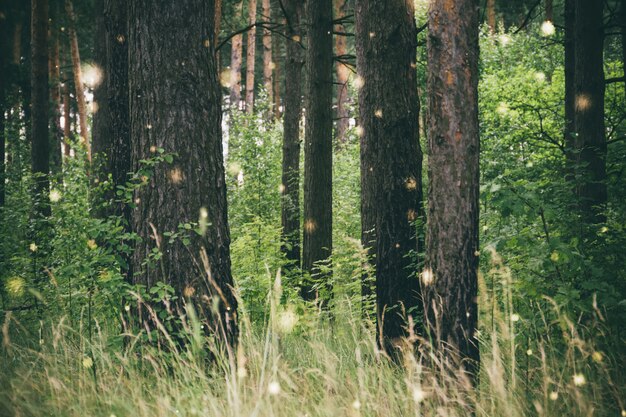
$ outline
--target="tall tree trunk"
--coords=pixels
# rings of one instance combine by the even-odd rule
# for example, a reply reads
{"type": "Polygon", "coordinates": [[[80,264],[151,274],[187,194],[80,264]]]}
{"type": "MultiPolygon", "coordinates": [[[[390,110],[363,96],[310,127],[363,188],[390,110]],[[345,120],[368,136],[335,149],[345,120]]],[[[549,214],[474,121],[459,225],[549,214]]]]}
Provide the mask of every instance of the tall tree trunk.
{"type": "MultiPolygon", "coordinates": [[[[230,68],[231,72],[230,89],[230,105],[240,109],[241,97],[241,77],[243,53],[243,34],[236,34],[231,41],[231,61],[230,68]]],[[[239,21],[243,12],[243,1],[239,1],[235,6],[236,13],[239,21]]]]}
{"type": "Polygon", "coordinates": [[[64,156],[69,158],[71,151],[70,139],[71,137],[71,110],[70,99],[71,101],[70,92],[70,81],[66,80],[62,87],[63,99],[63,112],[64,124],[63,128],[64,142],[64,156]]]}
{"type": "Polygon", "coordinates": [[[488,25],[490,34],[494,34],[496,32],[497,26],[496,18],[495,1],[497,0],[487,0],[486,8],[487,18],[488,25]]]}
{"type": "Polygon", "coordinates": [[[18,81],[19,93],[21,100],[21,118],[25,133],[25,138],[32,139],[32,38],[32,0],[26,0],[23,5],[25,11],[22,24],[21,23],[19,32],[15,34],[20,36],[20,40],[15,43],[20,49],[15,50],[19,74],[18,81]]]}
{"type": "Polygon", "coordinates": [[[221,131],[221,102],[214,46],[206,42],[214,33],[214,0],[137,0],[129,4],[129,52],[130,124],[133,171],[142,168],[141,160],[156,157],[160,147],[168,154],[176,153],[173,163],[161,162],[134,195],[133,229],[142,240],[135,247],[133,262],[133,281],[151,287],[160,281],[171,285],[179,299],[174,305],[181,313],[191,303],[207,329],[219,338],[225,334],[228,342],[235,343],[237,336],[237,302],[234,296],[230,259],[230,236],[227,218],[227,206],[221,131]],[[188,223],[198,223],[198,233],[190,229],[188,235],[170,239],[167,234],[180,232],[179,226],[188,223]],[[151,260],[143,264],[156,249],[163,256],[157,261],[151,260]]]}
{"type": "Polygon", "coordinates": [[[15,25],[14,35],[13,42],[13,61],[14,65],[19,66],[20,64],[22,53],[22,39],[23,25],[21,21],[18,21],[15,25]]]}
{"type": "Polygon", "coordinates": [[[61,104],[60,95],[60,69],[59,40],[60,0],[52,0],[50,6],[50,15],[49,40],[50,45],[49,64],[50,90],[51,108],[49,125],[52,130],[50,137],[51,159],[51,169],[53,173],[59,174],[62,169],[61,143],[63,138],[63,134],[60,123],[60,108],[61,104]]]}
{"type": "MultiPolygon", "coordinates": [[[[316,276],[327,284],[331,280],[327,268],[321,269],[316,264],[326,262],[330,258],[332,251],[332,132],[333,59],[332,16],[333,7],[332,0],[320,0],[306,3],[306,20],[308,25],[306,59],[307,79],[305,87],[306,109],[305,144],[304,203],[303,270],[311,276],[316,276]]],[[[325,301],[313,289],[310,281],[303,283],[302,296],[309,301],[319,297],[321,302],[325,301]]],[[[330,296],[331,289],[327,288],[326,296],[330,296]]]]}
{"type": "Polygon", "coordinates": [[[607,145],[605,135],[604,108],[604,92],[603,49],[604,40],[603,21],[603,9],[593,0],[576,0],[575,37],[575,120],[577,168],[580,174],[578,194],[582,224],[588,226],[605,221],[604,209],[607,201],[606,170],[606,161],[607,145]]]}
{"type": "MultiPolygon", "coordinates": [[[[128,180],[128,174],[131,170],[131,152],[129,126],[128,59],[128,13],[126,0],[98,0],[96,4],[97,10],[95,49],[95,61],[102,74],[102,80],[96,87],[94,94],[94,101],[98,109],[93,118],[93,154],[100,164],[101,179],[105,180],[111,173],[112,184],[109,192],[102,197],[106,201],[113,200],[118,186],[124,186],[128,180]]],[[[129,225],[131,212],[128,204],[116,204],[100,215],[116,215],[122,217],[129,225]]]]}
{"type": "Polygon", "coordinates": [[[356,0],[356,45],[358,74],[365,81],[359,91],[359,119],[363,132],[361,139],[361,180],[362,244],[374,255],[371,261],[375,264],[376,285],[378,341],[387,352],[392,353],[399,339],[407,335],[407,315],[417,316],[421,308],[420,289],[412,254],[423,248],[418,248],[414,223],[421,215],[422,184],[421,171],[422,156],[419,144],[419,102],[417,94],[416,45],[417,34],[412,3],[401,0],[390,0],[383,3],[376,0],[356,0]]]}
{"type": "MultiPolygon", "coordinates": [[[[268,102],[271,108],[273,101],[273,84],[272,80],[274,63],[272,57],[272,35],[270,30],[264,27],[262,40],[263,50],[263,84],[268,96],[268,102]]],[[[262,0],[262,20],[265,24],[271,22],[271,13],[270,0],[262,0]]]]}
{"type": "MultiPolygon", "coordinates": [[[[7,89],[5,76],[0,79],[0,210],[4,207],[5,201],[5,149],[6,145],[5,130],[5,113],[8,106],[6,106],[6,89],[7,89]]],[[[3,54],[5,51],[2,38],[0,41],[0,71],[6,74],[7,68],[4,61],[5,56],[3,54]]],[[[0,36],[4,34],[1,32],[0,36]]],[[[3,220],[1,216],[0,220],[3,220]]]]}
{"type": "Polygon", "coordinates": [[[296,269],[300,268],[300,158],[300,122],[302,111],[302,79],[303,57],[302,48],[300,43],[302,36],[300,20],[302,13],[302,6],[300,0],[284,0],[284,5],[286,16],[286,29],[285,34],[288,39],[286,43],[285,76],[285,106],[283,122],[282,170],[281,207],[282,242],[281,249],[287,260],[291,262],[290,269],[296,269]]]}
{"type": "Polygon", "coordinates": [[[479,141],[477,88],[478,84],[478,37],[479,15],[477,0],[434,0],[431,4],[428,21],[429,155],[428,175],[430,179],[427,232],[427,253],[426,266],[421,277],[426,322],[436,351],[457,363],[474,377],[478,371],[479,351],[475,334],[477,326],[477,292],[479,201],[479,141]]]}
{"type": "MultiPolygon", "coordinates": [[[[222,10],[223,5],[222,0],[215,0],[215,10],[214,29],[214,33],[212,42],[215,48],[218,45],[220,32],[221,32],[222,10]]],[[[220,70],[219,59],[219,52],[216,57],[218,57],[217,64],[218,71],[220,70]]]]}
{"type": "Polygon", "coordinates": [[[575,44],[575,35],[574,31],[575,25],[575,0],[565,0],[564,11],[565,32],[564,55],[565,96],[564,104],[565,126],[564,136],[570,168],[569,173],[566,175],[574,182],[574,172],[573,165],[576,159],[574,155],[575,143],[575,85],[574,81],[575,67],[575,55],[576,51],[575,44]]]}
{"type": "MultiPolygon", "coordinates": [[[[256,27],[252,26],[249,30],[247,36],[246,76],[246,111],[252,114],[254,107],[255,70],[256,52],[256,27]]],[[[248,23],[252,25],[256,24],[256,20],[257,0],[249,0],[248,7],[248,23]]]]}
{"type": "MultiPolygon", "coordinates": [[[[272,36],[272,55],[274,64],[273,85],[274,118],[277,120],[281,118],[281,79],[282,75],[281,70],[281,62],[283,61],[283,57],[282,53],[284,41],[281,36],[272,36]]],[[[285,19],[281,19],[281,25],[286,25],[285,19]]]]}
{"type": "MultiPolygon", "coordinates": [[[[348,88],[349,68],[344,64],[338,60],[336,64],[337,92],[336,111],[337,124],[336,137],[338,143],[342,143],[346,140],[346,135],[349,125],[349,113],[347,105],[348,99],[348,88]]],[[[341,33],[335,36],[335,53],[338,58],[342,59],[346,59],[347,51],[347,36],[345,35],[346,29],[344,24],[337,25],[337,32],[341,33]]],[[[347,0],[335,0],[335,19],[341,19],[346,17],[347,13],[347,0]]]]}
{"type": "Polygon", "coordinates": [[[622,0],[620,11],[620,23],[622,26],[621,32],[622,36],[622,66],[624,74],[624,88],[626,91],[626,0],[622,0]]]}
{"type": "Polygon", "coordinates": [[[81,141],[86,148],[88,161],[92,160],[91,149],[87,126],[87,112],[82,79],[81,61],[78,44],[78,38],[76,30],[76,18],[74,13],[72,0],[65,0],[65,7],[68,18],[68,30],[72,63],[72,70],[74,78],[74,82],[77,106],[78,106],[78,115],[81,141]]]}
{"type": "Polygon", "coordinates": [[[50,165],[50,149],[48,124],[49,104],[48,63],[48,0],[32,0],[31,7],[31,128],[31,150],[32,172],[34,176],[34,210],[33,215],[36,220],[48,217],[50,213],[49,191],[50,187],[49,179],[50,165]]]}
{"type": "MultiPolygon", "coordinates": [[[[7,94],[11,81],[11,64],[10,60],[11,56],[11,46],[8,41],[12,38],[11,30],[12,28],[7,19],[8,12],[6,2],[0,4],[0,15],[5,16],[0,25],[0,73],[4,75],[0,79],[0,216],[5,203],[5,159],[6,135],[5,130],[6,124],[5,113],[11,108],[7,100],[7,94]]],[[[0,222],[5,220],[0,217],[0,222]]],[[[0,245],[1,250],[3,245],[0,245]]],[[[1,252],[0,255],[5,255],[1,252]]]]}
{"type": "MultiPolygon", "coordinates": [[[[578,159],[576,150],[577,146],[575,119],[576,115],[575,106],[575,56],[576,52],[575,41],[575,20],[576,0],[565,0],[564,7],[564,100],[564,133],[565,155],[566,160],[565,179],[571,186],[573,194],[578,202],[578,189],[577,170],[578,159]]],[[[576,207],[572,207],[573,211],[577,216],[579,212],[577,203],[576,207]]],[[[581,229],[578,233],[580,238],[581,229]]]]}
{"type": "Polygon", "coordinates": [[[302,38],[300,21],[303,10],[299,0],[286,0],[284,4],[286,16],[286,29],[285,34],[288,39],[286,45],[285,74],[285,106],[283,128],[281,207],[282,241],[281,250],[297,270],[300,266],[300,202],[299,198],[300,180],[300,131],[302,80],[303,56],[300,42],[302,38]]]}

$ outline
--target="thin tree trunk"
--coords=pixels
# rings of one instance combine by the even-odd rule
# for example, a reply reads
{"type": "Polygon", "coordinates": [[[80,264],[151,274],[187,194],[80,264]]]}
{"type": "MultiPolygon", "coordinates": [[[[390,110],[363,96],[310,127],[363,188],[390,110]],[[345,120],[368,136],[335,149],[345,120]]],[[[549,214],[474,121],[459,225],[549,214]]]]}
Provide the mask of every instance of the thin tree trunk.
{"type": "Polygon", "coordinates": [[[575,44],[575,0],[565,0],[564,9],[564,22],[565,26],[564,45],[564,75],[565,79],[564,112],[565,119],[564,128],[564,141],[566,148],[566,156],[568,164],[566,174],[566,179],[572,183],[574,192],[577,194],[577,189],[575,176],[576,170],[575,166],[577,159],[575,149],[576,149],[575,104],[575,55],[576,51],[575,44]]]}
{"type": "Polygon", "coordinates": [[[577,165],[581,179],[578,190],[578,194],[582,224],[588,226],[604,222],[606,218],[604,212],[607,199],[606,170],[606,161],[607,147],[605,133],[604,110],[604,95],[603,46],[604,42],[603,19],[603,11],[594,0],[576,0],[575,39],[575,120],[577,165]]]}
{"type": "MultiPolygon", "coordinates": [[[[263,48],[263,84],[268,96],[268,102],[270,106],[273,104],[273,82],[272,80],[274,63],[272,57],[272,34],[270,30],[264,27],[262,40],[263,48]]],[[[271,13],[270,0],[262,0],[262,21],[268,24],[271,20],[271,13]]]]}
{"type": "Polygon", "coordinates": [[[487,18],[490,35],[495,33],[497,28],[496,18],[495,1],[497,0],[487,0],[487,6],[486,4],[487,12],[487,18]]]}
{"type": "MultiPolygon", "coordinates": [[[[0,27],[0,73],[4,74],[0,79],[0,216],[5,203],[5,174],[6,170],[5,163],[5,150],[6,144],[5,127],[6,123],[5,116],[5,112],[11,108],[7,100],[7,92],[12,81],[11,64],[11,45],[8,43],[11,38],[11,25],[5,20],[0,27]]],[[[7,15],[6,3],[0,3],[0,15],[7,15]]],[[[5,220],[0,217],[0,222],[5,220]]],[[[4,258],[4,254],[0,253],[4,258]]],[[[0,245],[1,250],[3,245],[0,245]]]]}
{"type": "Polygon", "coordinates": [[[553,22],[553,0],[545,0],[544,8],[545,12],[545,20],[548,21],[553,22]]]}
{"type": "MultiPolygon", "coordinates": [[[[222,0],[215,0],[215,4],[214,29],[213,37],[211,41],[214,47],[218,46],[219,40],[219,36],[221,31],[221,27],[222,15],[223,4],[222,0]]],[[[218,72],[221,76],[222,71],[221,60],[221,56],[219,51],[216,51],[216,64],[218,72]]]]}
{"type": "Polygon", "coordinates": [[[622,59],[624,80],[625,91],[626,89],[626,0],[621,0],[620,14],[621,34],[622,59]]]}
{"type": "MultiPolygon", "coordinates": [[[[336,65],[337,99],[336,103],[337,113],[336,111],[337,125],[336,136],[338,144],[344,143],[346,139],[346,133],[349,127],[349,113],[347,104],[348,100],[348,81],[350,70],[346,65],[337,60],[336,65]]],[[[347,37],[343,34],[347,31],[344,25],[340,23],[335,30],[341,34],[335,35],[335,53],[338,58],[345,59],[347,52],[347,37]]],[[[347,0],[335,0],[335,20],[343,18],[347,15],[347,0]]]]}
{"type": "MultiPolygon", "coordinates": [[[[241,76],[243,52],[243,34],[238,34],[232,37],[231,46],[231,59],[230,68],[231,72],[230,87],[230,105],[239,109],[241,101],[241,76]]],[[[235,6],[237,17],[240,19],[243,12],[243,1],[239,1],[235,6]]]]}
{"type": "MultiPolygon", "coordinates": [[[[246,110],[248,113],[252,113],[254,109],[254,98],[255,76],[256,44],[256,29],[254,26],[249,29],[247,36],[246,76],[246,110]]],[[[256,24],[256,20],[257,0],[249,0],[248,9],[248,23],[252,25],[256,24]]]]}
{"type": "Polygon", "coordinates": [[[61,145],[63,138],[63,132],[60,123],[60,110],[61,104],[60,95],[60,66],[59,43],[59,23],[60,15],[59,0],[52,0],[50,11],[50,25],[49,29],[50,45],[49,65],[51,110],[49,126],[52,130],[50,137],[51,159],[51,169],[54,174],[59,174],[62,169],[62,156],[61,145]]]}
{"type": "MultiPolygon", "coordinates": [[[[282,73],[281,66],[283,61],[283,57],[282,53],[284,41],[281,36],[273,36],[272,39],[273,46],[272,47],[272,53],[274,65],[273,85],[274,117],[277,121],[281,116],[281,81],[282,73]]],[[[283,26],[287,23],[283,18],[281,22],[283,26]]]]}
{"type": "Polygon", "coordinates": [[[87,114],[82,77],[81,63],[76,28],[76,18],[74,13],[72,0],[65,0],[65,6],[68,19],[68,30],[72,63],[72,69],[74,80],[76,99],[78,110],[78,115],[81,141],[86,148],[88,161],[92,160],[91,149],[87,126],[87,114]]]}
{"type": "Polygon", "coordinates": [[[154,167],[152,173],[134,194],[133,229],[142,240],[136,245],[133,257],[133,281],[151,288],[160,281],[172,286],[178,299],[171,308],[183,315],[191,305],[209,333],[230,344],[237,340],[237,302],[234,296],[230,257],[230,236],[228,223],[221,129],[221,101],[214,45],[207,45],[206,39],[214,33],[214,0],[183,0],[171,1],[137,0],[130,3],[129,16],[129,47],[130,124],[133,171],[142,168],[141,160],[154,158],[161,147],[166,155],[176,153],[172,163],[163,162],[154,167]],[[180,233],[179,225],[198,223],[198,232],[192,230],[177,238],[167,237],[167,233],[180,233]],[[161,254],[160,259],[146,262],[155,249],[161,254]]]}
{"type": "Polygon", "coordinates": [[[371,261],[375,265],[378,339],[381,348],[393,355],[401,338],[406,337],[414,329],[408,329],[407,317],[412,315],[415,324],[421,308],[420,288],[412,255],[419,251],[414,222],[423,217],[421,211],[422,187],[421,168],[422,156],[419,144],[419,102],[417,93],[416,46],[417,33],[412,3],[401,0],[389,0],[384,3],[374,0],[356,0],[356,45],[358,74],[365,81],[359,91],[359,119],[363,132],[361,139],[361,183],[362,243],[372,256],[371,261]]]}
{"type": "Polygon", "coordinates": [[[285,34],[288,39],[286,43],[285,76],[285,106],[283,122],[284,127],[283,132],[282,163],[281,211],[282,241],[281,250],[290,264],[287,269],[299,270],[300,266],[300,168],[300,122],[302,111],[302,80],[303,54],[300,42],[302,38],[300,21],[302,13],[302,6],[300,0],[285,0],[284,5],[286,13],[286,29],[285,34]]]}
{"type": "Polygon", "coordinates": [[[71,153],[70,139],[71,137],[71,118],[70,99],[71,101],[70,92],[70,81],[66,80],[62,87],[63,99],[63,112],[64,124],[63,128],[64,142],[64,156],[69,157],[71,153]]]}
{"type": "Polygon", "coordinates": [[[22,39],[23,25],[21,21],[18,21],[15,26],[13,42],[13,61],[14,65],[19,66],[20,64],[22,52],[22,39]]]}
{"type": "Polygon", "coordinates": [[[50,149],[48,123],[49,108],[48,59],[48,0],[32,0],[31,7],[31,96],[31,150],[32,172],[34,176],[34,219],[39,220],[47,217],[51,214],[49,198],[50,185],[49,181],[50,163],[50,149]]]}
{"type": "Polygon", "coordinates": [[[447,0],[433,0],[428,17],[429,159],[429,192],[426,266],[421,278],[426,321],[435,351],[465,370],[475,379],[478,373],[479,351],[475,334],[477,326],[477,291],[479,204],[479,174],[478,81],[478,43],[479,13],[477,0],[457,0],[453,3],[447,0]]]}
{"type": "Polygon", "coordinates": [[[32,39],[32,0],[27,0],[24,5],[26,12],[24,15],[20,30],[20,41],[15,44],[22,49],[16,51],[17,63],[21,76],[18,77],[18,85],[20,90],[22,123],[25,131],[25,137],[31,139],[32,137],[32,39]]]}
{"type": "MultiPolygon", "coordinates": [[[[0,209],[4,207],[5,201],[5,148],[6,147],[5,128],[6,95],[5,79],[3,77],[0,81],[0,209]]],[[[5,72],[6,70],[6,66],[4,62],[3,56],[0,56],[0,71],[5,72]]],[[[0,54],[4,53],[3,45],[0,45],[0,54]]],[[[1,217],[0,220],[4,220],[1,217]]]]}
{"type": "Polygon", "coordinates": [[[332,0],[320,0],[316,2],[306,2],[306,20],[308,24],[306,57],[307,79],[305,88],[306,106],[304,196],[303,270],[310,275],[303,285],[302,295],[305,300],[319,299],[323,304],[331,296],[329,262],[332,250],[332,115],[333,75],[332,0]],[[315,277],[323,282],[327,294],[319,294],[313,289],[311,277],[315,277]],[[319,268],[317,264],[326,264],[324,268],[319,268]]]}
{"type": "MultiPolygon", "coordinates": [[[[221,32],[222,9],[222,0],[215,0],[215,15],[213,43],[214,47],[218,44],[220,32],[221,32]]],[[[218,64],[218,71],[220,67],[218,64]]]]}

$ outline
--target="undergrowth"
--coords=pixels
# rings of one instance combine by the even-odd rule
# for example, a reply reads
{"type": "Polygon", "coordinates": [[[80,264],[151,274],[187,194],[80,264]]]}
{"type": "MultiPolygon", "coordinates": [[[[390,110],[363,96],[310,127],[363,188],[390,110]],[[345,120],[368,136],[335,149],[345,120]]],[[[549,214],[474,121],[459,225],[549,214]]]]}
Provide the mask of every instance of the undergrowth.
{"type": "MultiPolygon", "coordinates": [[[[254,326],[244,312],[241,322],[240,345],[233,350],[222,348],[196,330],[202,325],[191,320],[187,328],[188,343],[184,345],[145,343],[141,332],[119,335],[119,329],[102,327],[96,321],[91,336],[86,330],[86,315],[73,327],[66,318],[42,330],[40,344],[29,346],[19,340],[33,340],[24,334],[17,315],[8,314],[2,326],[3,340],[0,374],[0,415],[23,416],[302,416],[509,416],[625,416],[623,376],[616,372],[623,358],[608,356],[594,340],[602,323],[589,327],[575,323],[547,300],[546,307],[537,306],[537,314],[544,318],[525,330],[525,334],[535,334],[533,339],[516,337],[517,328],[524,326],[525,319],[506,308],[497,307],[490,312],[483,311],[480,330],[481,370],[477,390],[436,352],[429,351],[426,341],[415,338],[409,342],[420,347],[417,355],[411,347],[404,351],[402,363],[392,361],[377,349],[372,323],[362,320],[361,311],[346,298],[337,302],[343,314],[330,323],[314,312],[307,316],[299,315],[280,303],[281,283],[279,274],[267,294],[266,312],[269,317],[264,327],[254,326]],[[206,351],[212,352],[212,360],[207,359],[206,351]]],[[[163,327],[159,338],[170,339],[163,327]]],[[[490,300],[483,298],[481,306],[490,306],[490,300]]],[[[498,307],[507,303],[493,302],[498,307]]]]}

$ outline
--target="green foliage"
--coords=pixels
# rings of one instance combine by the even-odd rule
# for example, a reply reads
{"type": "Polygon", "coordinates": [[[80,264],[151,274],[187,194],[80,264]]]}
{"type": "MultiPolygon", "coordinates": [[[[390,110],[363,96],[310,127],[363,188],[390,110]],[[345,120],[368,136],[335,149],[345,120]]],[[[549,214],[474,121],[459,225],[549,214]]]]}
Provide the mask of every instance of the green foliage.
{"type": "MultiPolygon", "coordinates": [[[[483,330],[480,335],[482,362],[480,386],[471,390],[466,381],[440,361],[440,352],[428,352],[438,371],[432,374],[411,350],[404,352],[403,366],[399,366],[378,351],[371,325],[363,321],[358,310],[343,314],[332,327],[325,325],[307,329],[305,338],[298,330],[298,317],[292,309],[279,307],[280,283],[277,279],[266,305],[268,315],[264,325],[250,327],[250,317],[243,313],[240,345],[236,351],[223,351],[211,338],[202,335],[199,324],[192,319],[186,333],[190,343],[180,347],[172,342],[168,349],[137,343],[139,334],[128,334],[128,346],[123,349],[105,328],[90,338],[83,337],[65,323],[52,323],[44,331],[52,336],[34,351],[6,341],[0,369],[0,414],[30,416],[44,415],[67,416],[102,415],[106,416],[241,415],[294,416],[306,411],[308,416],[473,415],[481,417],[545,415],[590,416],[616,416],[623,410],[624,386],[611,378],[610,368],[615,365],[615,358],[599,349],[585,327],[577,326],[553,306],[539,311],[551,321],[535,322],[496,308],[495,331],[483,330]],[[529,340],[517,340],[516,334],[528,329],[539,336],[529,340]],[[207,351],[214,357],[213,366],[206,366],[207,351]],[[516,360],[516,352],[523,353],[523,360],[516,360]]],[[[158,330],[163,340],[172,340],[165,327],[158,330]]],[[[167,294],[169,289],[163,286],[156,290],[167,294]]]]}
{"type": "MultiPolygon", "coordinates": [[[[483,254],[492,251],[504,259],[511,270],[511,296],[515,310],[536,320],[542,319],[535,315],[538,305],[545,303],[545,296],[553,299],[559,307],[581,318],[583,322],[595,320],[599,316],[606,317],[608,327],[619,327],[626,317],[623,301],[626,293],[625,259],[617,254],[624,248],[624,236],[623,178],[619,175],[610,175],[608,181],[610,199],[607,223],[596,227],[591,237],[582,235],[580,222],[574,209],[577,202],[567,175],[564,115],[564,89],[563,46],[551,38],[541,36],[538,27],[534,25],[528,31],[517,34],[501,33],[491,36],[484,34],[481,38],[481,78],[479,87],[481,122],[481,225],[483,254]]],[[[623,106],[610,104],[624,99],[623,88],[608,87],[606,100],[609,146],[608,171],[613,172],[624,164],[614,159],[624,152],[622,142],[610,140],[611,134],[624,136],[623,106]]],[[[482,269],[489,270],[491,256],[483,256],[482,269]]],[[[503,295],[501,287],[496,284],[489,289],[503,295]]]]}
{"type": "MultiPolygon", "coordinates": [[[[75,144],[76,157],[65,158],[62,176],[51,181],[51,234],[43,234],[31,218],[30,152],[23,122],[13,115],[8,124],[7,200],[0,226],[0,290],[3,328],[0,373],[0,414],[114,415],[225,414],[293,415],[306,409],[309,415],[388,415],[431,414],[464,415],[468,403],[476,415],[617,415],[623,407],[623,376],[618,374],[625,355],[621,327],[626,319],[626,217],[624,177],[626,118],[624,82],[606,85],[609,203],[606,222],[589,235],[584,234],[574,209],[577,202],[567,178],[563,101],[564,79],[562,39],[542,36],[536,24],[519,33],[481,34],[480,112],[481,130],[481,218],[480,343],[484,363],[478,392],[469,394],[459,381],[444,372],[435,384],[414,355],[407,355],[404,369],[388,363],[375,347],[373,325],[361,317],[373,312],[373,299],[361,301],[361,281],[374,278],[360,243],[359,137],[352,130],[333,156],[333,185],[332,330],[315,308],[299,299],[300,273],[282,274],[286,264],[280,245],[282,124],[269,119],[269,106],[263,93],[257,100],[253,115],[232,110],[228,117],[226,172],[233,275],[241,302],[242,344],[239,352],[227,356],[205,332],[191,308],[183,319],[168,308],[179,296],[171,285],[159,281],[148,289],[128,283],[125,274],[137,235],[128,233],[124,218],[95,216],[122,202],[133,206],[133,193],[147,182],[155,166],[172,163],[174,156],[158,149],[125,184],[112,189],[110,178],[95,185],[96,174],[88,175],[83,148],[75,144]],[[147,314],[163,327],[121,335],[138,313],[139,299],[151,308],[147,314]],[[211,353],[215,367],[205,366],[211,353]]],[[[606,78],[621,77],[623,69],[618,43],[607,39],[606,78]]],[[[200,222],[183,224],[163,237],[190,245],[190,237],[208,226],[200,222]]],[[[418,69],[422,105],[426,103],[425,48],[420,48],[418,69]]],[[[144,261],[158,263],[162,255],[157,247],[144,261]]],[[[427,2],[419,2],[420,25],[427,2]]],[[[420,46],[426,39],[425,31],[418,36],[420,46]]]]}

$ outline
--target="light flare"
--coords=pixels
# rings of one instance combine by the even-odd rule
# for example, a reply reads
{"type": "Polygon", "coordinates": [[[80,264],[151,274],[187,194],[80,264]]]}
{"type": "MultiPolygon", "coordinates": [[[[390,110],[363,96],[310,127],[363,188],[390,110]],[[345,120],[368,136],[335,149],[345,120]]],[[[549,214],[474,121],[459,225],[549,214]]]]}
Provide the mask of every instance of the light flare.
{"type": "Polygon", "coordinates": [[[554,35],[555,31],[555,27],[553,23],[551,21],[547,20],[542,23],[541,28],[541,32],[543,36],[550,36],[554,35]]]}

